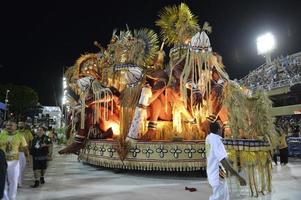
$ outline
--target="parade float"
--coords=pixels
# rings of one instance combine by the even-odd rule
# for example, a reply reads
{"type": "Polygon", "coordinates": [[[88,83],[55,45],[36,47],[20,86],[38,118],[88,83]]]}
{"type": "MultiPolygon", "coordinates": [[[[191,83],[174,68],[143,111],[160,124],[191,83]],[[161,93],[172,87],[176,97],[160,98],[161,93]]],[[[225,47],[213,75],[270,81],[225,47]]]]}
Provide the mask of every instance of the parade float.
{"type": "Polygon", "coordinates": [[[176,171],[194,171],[205,169],[206,165],[205,138],[209,131],[209,124],[217,120],[223,128],[224,143],[229,155],[229,158],[237,169],[246,173],[252,195],[257,196],[259,192],[271,191],[271,165],[270,156],[271,146],[270,135],[273,131],[273,123],[270,114],[271,103],[263,92],[252,93],[235,82],[230,80],[221,57],[218,53],[213,52],[208,35],[212,30],[207,22],[201,28],[196,18],[184,3],[177,6],[166,7],[162,10],[156,23],[161,29],[162,42],[160,46],[159,38],[153,30],[147,29],[131,30],[127,28],[118,32],[114,31],[110,42],[106,48],[95,42],[100,52],[82,55],[65,73],[68,85],[68,96],[67,135],[70,144],[59,152],[62,154],[77,153],[81,161],[102,167],[138,170],[176,171]],[[167,56],[164,51],[164,45],[171,48],[167,56]]]}

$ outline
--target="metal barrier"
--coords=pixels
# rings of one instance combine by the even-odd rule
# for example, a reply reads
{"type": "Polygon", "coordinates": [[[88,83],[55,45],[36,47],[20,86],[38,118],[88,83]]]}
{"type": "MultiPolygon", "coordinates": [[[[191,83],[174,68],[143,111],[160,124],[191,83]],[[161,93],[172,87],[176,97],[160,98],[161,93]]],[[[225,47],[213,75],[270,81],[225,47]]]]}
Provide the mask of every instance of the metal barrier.
{"type": "Polygon", "coordinates": [[[289,156],[301,156],[301,137],[290,137],[287,139],[288,147],[289,156]]]}

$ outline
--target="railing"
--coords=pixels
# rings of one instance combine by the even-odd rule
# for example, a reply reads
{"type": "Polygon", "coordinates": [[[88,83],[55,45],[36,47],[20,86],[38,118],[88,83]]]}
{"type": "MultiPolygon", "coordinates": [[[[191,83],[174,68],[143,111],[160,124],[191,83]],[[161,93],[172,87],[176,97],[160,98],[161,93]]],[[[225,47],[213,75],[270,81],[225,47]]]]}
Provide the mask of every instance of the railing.
{"type": "Polygon", "coordinates": [[[287,139],[288,147],[289,156],[301,156],[301,137],[290,137],[287,139]]]}

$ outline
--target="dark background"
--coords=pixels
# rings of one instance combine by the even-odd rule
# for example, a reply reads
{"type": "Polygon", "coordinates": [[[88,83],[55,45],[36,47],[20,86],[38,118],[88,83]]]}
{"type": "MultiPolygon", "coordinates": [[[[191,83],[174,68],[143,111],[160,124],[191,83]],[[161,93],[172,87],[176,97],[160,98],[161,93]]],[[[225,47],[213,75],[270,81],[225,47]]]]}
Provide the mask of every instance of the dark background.
{"type": "MultiPolygon", "coordinates": [[[[93,40],[98,40],[104,47],[109,42],[113,28],[124,28],[127,23],[130,29],[144,27],[155,29],[159,34],[159,30],[154,24],[160,9],[167,5],[177,4],[182,1],[151,0],[129,1],[101,0],[97,1],[41,1],[37,2],[27,1],[18,2],[14,1],[0,3],[0,84],[11,83],[28,85],[38,92],[41,104],[46,105],[54,105],[60,102],[63,68],[74,64],[75,60],[82,54],[86,52],[96,52],[97,48],[93,46],[93,40]]],[[[194,1],[185,1],[195,15],[199,16],[199,24],[203,25],[204,21],[209,21],[213,28],[213,33],[209,35],[214,50],[223,56],[223,60],[231,79],[240,78],[264,62],[264,58],[256,54],[256,37],[266,32],[272,32],[277,39],[277,50],[273,53],[273,57],[295,53],[301,51],[301,1],[292,1],[288,0],[278,1],[250,0],[232,1],[196,0],[194,1]]]]}

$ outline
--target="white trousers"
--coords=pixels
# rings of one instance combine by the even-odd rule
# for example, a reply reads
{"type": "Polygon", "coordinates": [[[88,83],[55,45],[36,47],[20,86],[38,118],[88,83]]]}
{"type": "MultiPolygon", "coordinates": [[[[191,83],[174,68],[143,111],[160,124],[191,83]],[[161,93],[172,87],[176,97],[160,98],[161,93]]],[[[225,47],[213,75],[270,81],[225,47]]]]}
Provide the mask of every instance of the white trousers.
{"type": "Polygon", "coordinates": [[[210,197],[209,200],[228,200],[230,199],[229,194],[228,185],[227,187],[227,182],[225,181],[219,181],[219,184],[214,186],[212,186],[213,193],[210,197]]]}
{"type": "Polygon", "coordinates": [[[19,160],[14,160],[12,161],[7,161],[7,166],[8,164],[7,170],[7,174],[5,183],[4,198],[2,199],[7,200],[14,200],[16,199],[18,183],[19,173],[20,168],[19,164],[19,160]]]}
{"type": "Polygon", "coordinates": [[[19,156],[20,172],[18,182],[19,186],[22,186],[23,179],[25,167],[26,167],[26,158],[24,152],[19,152],[19,156]]]}
{"type": "Polygon", "coordinates": [[[128,133],[128,137],[134,139],[138,139],[139,137],[139,131],[140,133],[142,132],[143,122],[147,116],[147,114],[146,109],[141,109],[143,108],[136,107],[135,110],[134,116],[128,133]]]}

